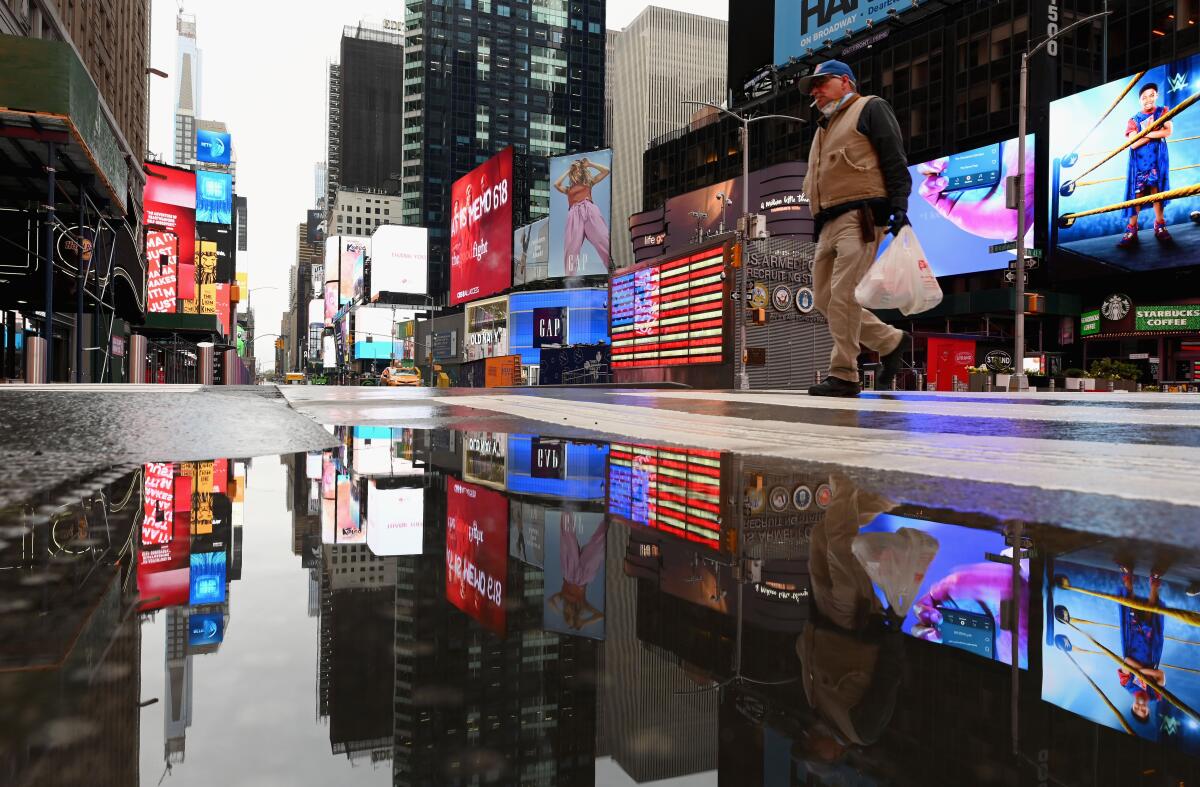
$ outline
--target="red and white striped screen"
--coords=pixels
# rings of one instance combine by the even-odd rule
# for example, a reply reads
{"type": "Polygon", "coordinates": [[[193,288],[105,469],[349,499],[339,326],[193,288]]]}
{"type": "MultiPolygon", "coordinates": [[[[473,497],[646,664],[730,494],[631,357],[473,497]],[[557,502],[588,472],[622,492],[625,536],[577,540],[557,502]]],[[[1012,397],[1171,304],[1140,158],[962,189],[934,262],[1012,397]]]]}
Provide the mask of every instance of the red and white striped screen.
{"type": "Polygon", "coordinates": [[[612,368],[667,366],[722,362],[723,356],[724,307],[722,274],[723,264],[722,246],[616,276],[612,278],[611,312],[612,368]]]}
{"type": "Polygon", "coordinates": [[[614,444],[610,446],[608,511],[632,524],[641,525],[719,550],[722,524],[721,507],[721,453],[716,451],[641,445],[614,444]]]}

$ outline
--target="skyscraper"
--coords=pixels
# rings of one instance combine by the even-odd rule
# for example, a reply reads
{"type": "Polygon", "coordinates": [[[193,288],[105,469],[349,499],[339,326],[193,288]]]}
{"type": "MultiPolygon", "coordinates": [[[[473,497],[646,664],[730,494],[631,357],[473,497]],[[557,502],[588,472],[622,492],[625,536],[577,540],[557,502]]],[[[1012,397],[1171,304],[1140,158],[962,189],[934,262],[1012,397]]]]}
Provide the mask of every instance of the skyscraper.
{"type": "Polygon", "coordinates": [[[174,163],[178,166],[190,166],[195,162],[196,124],[201,115],[201,54],[197,44],[197,28],[195,15],[180,12],[177,17],[177,50],[175,71],[176,79],[174,137],[174,163]]]}
{"type": "Polygon", "coordinates": [[[450,189],[454,181],[503,148],[514,146],[514,223],[519,225],[548,212],[550,190],[547,156],[602,147],[604,136],[605,1],[601,0],[539,0],[531,5],[481,0],[471,13],[446,13],[440,1],[412,0],[406,4],[403,196],[403,223],[430,228],[430,293],[445,293],[449,284],[450,189]]]}
{"type": "Polygon", "coordinates": [[[611,230],[613,263],[617,269],[634,263],[627,222],[629,216],[642,210],[643,174],[643,154],[650,140],[688,125],[698,106],[681,103],[686,100],[722,103],[725,97],[727,22],[692,14],[650,6],[616,35],[615,56],[606,69],[614,85],[611,124],[614,180],[611,230]]]}

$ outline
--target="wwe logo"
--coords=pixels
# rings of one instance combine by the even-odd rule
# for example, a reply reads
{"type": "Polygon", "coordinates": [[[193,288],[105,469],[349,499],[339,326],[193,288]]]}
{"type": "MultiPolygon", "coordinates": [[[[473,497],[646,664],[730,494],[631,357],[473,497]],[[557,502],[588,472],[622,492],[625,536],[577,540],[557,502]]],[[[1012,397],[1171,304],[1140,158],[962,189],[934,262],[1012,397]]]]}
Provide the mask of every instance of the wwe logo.
{"type": "Polygon", "coordinates": [[[1183,90],[1187,85],[1186,75],[1179,73],[1168,78],[1169,93],[1177,92],[1183,90]]]}

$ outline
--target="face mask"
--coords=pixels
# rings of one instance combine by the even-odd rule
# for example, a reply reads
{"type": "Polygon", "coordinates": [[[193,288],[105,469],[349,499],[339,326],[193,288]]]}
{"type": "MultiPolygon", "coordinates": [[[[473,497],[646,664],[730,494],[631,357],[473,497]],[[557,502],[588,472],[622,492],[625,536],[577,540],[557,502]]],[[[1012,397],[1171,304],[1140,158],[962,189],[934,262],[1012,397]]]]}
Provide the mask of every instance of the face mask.
{"type": "Polygon", "coordinates": [[[854,95],[853,92],[849,92],[836,102],[830,102],[820,108],[823,115],[827,118],[829,118],[854,95]]]}

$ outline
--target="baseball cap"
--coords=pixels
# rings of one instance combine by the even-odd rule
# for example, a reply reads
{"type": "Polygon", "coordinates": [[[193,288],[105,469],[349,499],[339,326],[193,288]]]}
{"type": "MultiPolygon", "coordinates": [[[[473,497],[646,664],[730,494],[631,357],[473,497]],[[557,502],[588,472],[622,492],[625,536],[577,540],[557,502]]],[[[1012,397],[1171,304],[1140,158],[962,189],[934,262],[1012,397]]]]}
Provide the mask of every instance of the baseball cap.
{"type": "Polygon", "coordinates": [[[843,62],[835,60],[830,60],[817,65],[813,72],[808,76],[801,78],[798,83],[801,92],[807,94],[811,88],[813,82],[820,77],[833,76],[847,76],[852,82],[856,82],[855,76],[849,66],[843,62]]]}

